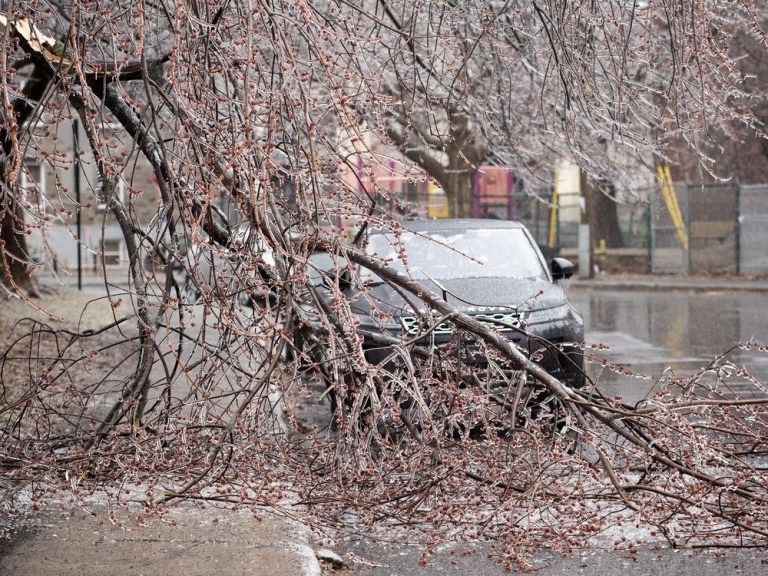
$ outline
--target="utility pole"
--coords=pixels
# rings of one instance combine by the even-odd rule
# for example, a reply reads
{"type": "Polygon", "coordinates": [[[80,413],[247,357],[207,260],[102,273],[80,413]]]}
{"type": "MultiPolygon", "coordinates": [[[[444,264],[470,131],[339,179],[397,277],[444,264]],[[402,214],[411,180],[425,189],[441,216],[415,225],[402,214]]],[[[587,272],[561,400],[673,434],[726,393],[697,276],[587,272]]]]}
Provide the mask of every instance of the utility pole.
{"type": "Polygon", "coordinates": [[[76,204],[76,226],[77,248],[77,264],[78,290],[82,290],[82,246],[81,213],[81,174],[79,140],[79,123],[77,117],[72,122],[73,136],[74,158],[75,169],[74,174],[74,184],[76,204]]]}

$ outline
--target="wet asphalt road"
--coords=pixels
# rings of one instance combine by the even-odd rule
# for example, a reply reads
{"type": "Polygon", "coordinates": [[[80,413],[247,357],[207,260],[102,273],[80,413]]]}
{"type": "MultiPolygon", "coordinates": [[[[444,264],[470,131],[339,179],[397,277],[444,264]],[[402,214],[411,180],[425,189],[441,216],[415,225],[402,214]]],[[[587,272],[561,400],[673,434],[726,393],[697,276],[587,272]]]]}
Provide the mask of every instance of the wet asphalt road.
{"type": "Polygon", "coordinates": [[[486,558],[481,549],[466,557],[459,553],[439,552],[431,556],[427,564],[421,564],[419,560],[420,550],[407,546],[370,545],[358,547],[358,554],[362,549],[376,566],[359,566],[353,569],[352,574],[363,576],[507,576],[511,574],[532,574],[539,576],[731,576],[768,574],[768,551],[759,549],[738,549],[725,552],[714,550],[705,551],[673,550],[661,546],[657,548],[648,547],[639,549],[635,554],[624,551],[594,549],[578,551],[567,557],[554,554],[540,554],[534,559],[529,572],[510,571],[486,558]]]}
{"type": "MultiPolygon", "coordinates": [[[[673,371],[678,375],[692,375],[741,342],[756,340],[768,343],[768,299],[765,295],[749,293],[713,293],[600,291],[572,290],[569,297],[584,316],[587,343],[609,346],[595,354],[650,378],[635,378],[606,369],[597,360],[588,367],[589,374],[606,394],[622,396],[626,402],[636,402],[649,394],[664,371],[673,371]]],[[[579,551],[568,557],[541,554],[535,560],[534,573],[543,576],[568,575],[598,576],[618,574],[625,575],[703,576],[768,574],[768,549],[752,549],[698,552],[670,549],[660,542],[658,547],[644,547],[634,554],[621,551],[598,549],[579,551]]],[[[366,543],[352,538],[345,542],[355,553],[371,561],[374,566],[356,565],[353,574],[373,576],[460,574],[493,576],[511,573],[486,557],[481,547],[468,556],[446,549],[431,556],[428,565],[419,564],[421,550],[413,546],[366,543]]],[[[739,367],[745,367],[763,382],[768,382],[768,353],[736,349],[728,354],[728,359],[739,367]]]]}
{"type": "MultiPolygon", "coordinates": [[[[589,366],[589,373],[604,393],[621,395],[626,401],[632,403],[641,399],[651,391],[656,381],[666,370],[682,376],[690,375],[705,367],[716,358],[740,343],[752,340],[768,343],[768,299],[766,295],[751,293],[717,293],[699,294],[680,292],[573,291],[569,297],[584,316],[587,343],[602,344],[610,348],[596,353],[599,357],[629,368],[635,372],[653,378],[646,380],[628,377],[600,367],[598,361],[589,366]]],[[[761,381],[768,382],[768,353],[735,349],[726,358],[739,367],[745,367],[761,381]]],[[[740,383],[733,384],[739,392],[740,383]]]]}

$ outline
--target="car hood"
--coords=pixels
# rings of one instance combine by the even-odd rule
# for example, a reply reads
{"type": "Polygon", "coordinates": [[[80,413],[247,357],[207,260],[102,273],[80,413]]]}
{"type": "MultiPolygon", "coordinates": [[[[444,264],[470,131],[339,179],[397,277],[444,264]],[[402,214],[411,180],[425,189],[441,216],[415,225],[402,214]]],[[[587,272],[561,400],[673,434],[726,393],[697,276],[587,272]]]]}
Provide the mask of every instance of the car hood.
{"type": "MultiPolygon", "coordinates": [[[[478,308],[515,308],[521,311],[538,311],[561,306],[567,303],[566,295],[561,286],[542,279],[478,278],[458,278],[460,279],[420,280],[425,289],[462,312],[471,313],[485,311],[478,308]]],[[[369,299],[382,312],[395,315],[409,314],[413,312],[399,292],[386,283],[369,286],[368,298],[359,297],[355,299],[351,309],[356,313],[365,314],[370,312],[369,299]]]]}

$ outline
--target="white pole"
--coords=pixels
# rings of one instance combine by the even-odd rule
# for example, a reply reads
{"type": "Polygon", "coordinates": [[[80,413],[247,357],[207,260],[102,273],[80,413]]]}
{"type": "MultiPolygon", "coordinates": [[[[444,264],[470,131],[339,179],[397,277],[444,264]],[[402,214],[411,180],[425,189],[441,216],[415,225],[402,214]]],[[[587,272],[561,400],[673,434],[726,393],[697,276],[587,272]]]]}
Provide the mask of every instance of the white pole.
{"type": "Polygon", "coordinates": [[[578,230],[578,275],[580,279],[587,279],[591,277],[591,257],[590,242],[590,228],[589,224],[580,224],[578,230]]]}

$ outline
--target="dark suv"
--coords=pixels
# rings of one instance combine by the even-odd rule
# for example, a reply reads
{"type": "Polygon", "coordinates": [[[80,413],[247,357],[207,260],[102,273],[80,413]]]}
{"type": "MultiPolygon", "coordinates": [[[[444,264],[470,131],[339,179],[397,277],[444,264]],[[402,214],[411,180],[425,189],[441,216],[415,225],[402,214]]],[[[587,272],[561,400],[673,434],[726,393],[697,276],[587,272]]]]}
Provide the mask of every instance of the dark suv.
{"type": "MultiPolygon", "coordinates": [[[[572,275],[573,265],[565,259],[554,258],[548,267],[541,252],[525,226],[512,221],[469,219],[442,219],[405,222],[403,233],[370,232],[365,240],[367,252],[386,260],[390,266],[418,281],[427,290],[440,296],[450,305],[499,331],[551,373],[575,388],[583,385],[583,354],[578,345],[583,341],[583,319],[568,300],[560,282],[572,275]]],[[[364,336],[364,348],[369,362],[380,363],[392,356],[393,349],[375,335],[384,335],[417,342],[437,351],[445,350],[458,351],[467,362],[477,363],[485,360],[471,341],[464,345],[452,322],[424,322],[425,310],[418,310],[407,296],[368,270],[357,271],[368,286],[364,294],[350,294],[351,308],[359,321],[358,332],[364,336]]]]}

